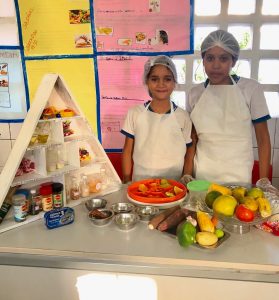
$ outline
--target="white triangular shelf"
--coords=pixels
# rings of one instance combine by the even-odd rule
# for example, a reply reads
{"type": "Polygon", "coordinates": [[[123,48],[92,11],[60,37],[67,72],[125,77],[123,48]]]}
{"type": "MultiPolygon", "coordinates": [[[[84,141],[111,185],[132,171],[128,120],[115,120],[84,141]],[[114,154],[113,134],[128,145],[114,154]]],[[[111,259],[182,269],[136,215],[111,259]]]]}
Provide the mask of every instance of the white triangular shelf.
{"type": "MultiPolygon", "coordinates": [[[[120,189],[121,185],[121,181],[118,175],[100,143],[96,137],[86,119],[62,77],[57,74],[46,74],[43,79],[35,95],[35,98],[27,115],[7,161],[0,175],[0,207],[4,201],[11,186],[23,185],[20,188],[29,188],[36,185],[54,180],[64,184],[64,206],[74,206],[89,198],[82,198],[77,201],[72,201],[66,200],[66,190],[69,183],[69,176],[73,174],[79,176],[82,174],[97,175],[101,168],[105,168],[108,179],[106,186],[102,191],[97,194],[90,194],[90,198],[107,194],[120,189]],[[56,145],[61,145],[68,156],[68,165],[61,169],[49,172],[46,165],[47,164],[46,153],[48,148],[56,145]],[[50,122],[51,134],[50,139],[50,143],[30,146],[30,141],[38,124],[43,122],[50,122]],[[70,108],[75,112],[75,116],[63,118],[56,118],[45,120],[40,119],[44,109],[50,106],[55,106],[58,110],[70,108]],[[16,176],[17,171],[23,158],[27,152],[32,154],[35,159],[35,168],[36,172],[25,174],[21,176],[16,176]],[[80,163],[79,148],[85,144],[88,148],[92,161],[85,166],[80,163]],[[69,137],[65,137],[63,133],[63,122],[68,121],[74,126],[74,134],[69,137]]],[[[13,220],[12,208],[0,226],[0,232],[8,230],[31,222],[43,217],[44,212],[34,216],[28,215],[26,221],[17,223],[13,220]]]]}

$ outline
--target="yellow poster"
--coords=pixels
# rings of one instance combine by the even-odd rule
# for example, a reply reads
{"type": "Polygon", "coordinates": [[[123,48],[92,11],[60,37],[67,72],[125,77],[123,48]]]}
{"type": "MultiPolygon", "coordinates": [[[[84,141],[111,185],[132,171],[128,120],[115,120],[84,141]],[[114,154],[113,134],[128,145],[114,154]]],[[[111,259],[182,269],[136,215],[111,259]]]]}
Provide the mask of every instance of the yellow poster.
{"type": "Polygon", "coordinates": [[[89,0],[77,0],[73,1],[65,0],[49,0],[45,1],[39,0],[19,0],[20,15],[24,48],[25,56],[66,55],[93,54],[90,18],[89,0]]]}
{"type": "Polygon", "coordinates": [[[74,99],[80,107],[91,126],[95,134],[97,135],[96,99],[96,93],[94,73],[94,66],[93,59],[83,58],[76,59],[71,58],[67,59],[39,60],[34,60],[26,61],[27,74],[29,89],[29,93],[31,104],[37,89],[43,77],[47,73],[56,73],[62,76],[74,98],[74,99]]]}

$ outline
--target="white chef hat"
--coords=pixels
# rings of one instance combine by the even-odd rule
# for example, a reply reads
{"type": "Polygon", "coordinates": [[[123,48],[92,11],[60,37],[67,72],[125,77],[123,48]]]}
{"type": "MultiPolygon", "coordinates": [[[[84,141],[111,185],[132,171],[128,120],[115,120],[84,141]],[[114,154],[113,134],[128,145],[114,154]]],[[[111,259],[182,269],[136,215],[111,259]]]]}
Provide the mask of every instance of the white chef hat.
{"type": "Polygon", "coordinates": [[[163,65],[167,67],[172,73],[174,78],[174,81],[177,82],[177,73],[175,65],[169,56],[162,55],[154,57],[153,57],[148,60],[145,64],[144,66],[143,81],[145,85],[152,67],[156,65],[163,65]]]}
{"type": "Polygon", "coordinates": [[[217,30],[212,32],[204,39],[204,40],[201,45],[201,49],[202,57],[204,57],[206,51],[211,48],[217,46],[223,49],[232,55],[235,62],[238,59],[240,50],[239,44],[238,42],[232,34],[224,30],[217,30]]]}

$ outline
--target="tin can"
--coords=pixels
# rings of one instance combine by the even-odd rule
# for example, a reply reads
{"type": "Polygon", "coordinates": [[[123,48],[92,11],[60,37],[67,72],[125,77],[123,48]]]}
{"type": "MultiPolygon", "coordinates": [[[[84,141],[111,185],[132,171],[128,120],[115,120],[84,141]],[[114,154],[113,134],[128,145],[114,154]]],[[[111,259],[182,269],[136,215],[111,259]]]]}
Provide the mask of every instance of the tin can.
{"type": "Polygon", "coordinates": [[[28,209],[26,203],[26,199],[24,195],[22,194],[16,194],[12,196],[12,201],[14,209],[14,220],[17,222],[22,222],[26,220],[28,209]]]}

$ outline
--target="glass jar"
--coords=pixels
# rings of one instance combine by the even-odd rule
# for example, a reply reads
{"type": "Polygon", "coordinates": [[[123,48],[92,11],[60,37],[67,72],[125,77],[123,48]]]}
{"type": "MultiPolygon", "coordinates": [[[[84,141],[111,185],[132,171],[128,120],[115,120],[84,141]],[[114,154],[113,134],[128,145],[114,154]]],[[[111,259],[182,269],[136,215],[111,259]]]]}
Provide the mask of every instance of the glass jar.
{"type": "Polygon", "coordinates": [[[42,185],[41,184],[40,190],[40,194],[42,198],[42,207],[43,211],[48,211],[52,210],[53,206],[52,199],[52,184],[50,183],[42,185]]]}
{"type": "Polygon", "coordinates": [[[71,176],[70,191],[70,199],[73,200],[78,200],[80,197],[80,187],[77,177],[73,176],[72,178],[71,176]]]}
{"type": "Polygon", "coordinates": [[[56,147],[49,147],[48,149],[47,147],[46,160],[47,170],[48,172],[52,172],[56,170],[57,156],[57,152],[55,148],[56,147]]]}
{"type": "Polygon", "coordinates": [[[26,198],[25,197],[23,194],[16,194],[12,196],[12,201],[14,209],[14,220],[17,222],[22,222],[26,220],[27,214],[26,198]]]}
{"type": "Polygon", "coordinates": [[[101,191],[102,187],[102,181],[99,174],[96,174],[88,176],[88,180],[89,188],[90,193],[97,193],[101,191]]]}
{"type": "Polygon", "coordinates": [[[57,157],[56,164],[56,168],[59,169],[64,168],[65,164],[64,148],[63,145],[57,145],[57,150],[56,148],[57,154],[56,152],[57,157]]]}
{"type": "Polygon", "coordinates": [[[42,205],[41,201],[41,197],[37,191],[36,189],[31,189],[30,192],[30,214],[32,215],[36,215],[42,210],[41,205],[42,205]]]}
{"type": "Polygon", "coordinates": [[[38,124],[36,129],[35,131],[38,135],[37,139],[39,144],[45,144],[49,140],[50,132],[50,123],[48,122],[43,122],[38,124]]]}
{"type": "Polygon", "coordinates": [[[54,182],[52,185],[52,191],[53,203],[53,207],[54,209],[63,207],[63,202],[64,204],[63,197],[63,184],[58,182],[54,182]]]}
{"type": "Polygon", "coordinates": [[[81,180],[80,187],[81,193],[81,197],[88,197],[90,194],[89,188],[87,175],[82,175],[81,180]]]}

